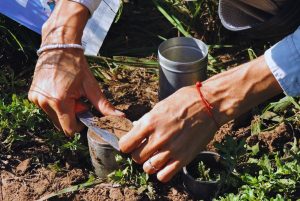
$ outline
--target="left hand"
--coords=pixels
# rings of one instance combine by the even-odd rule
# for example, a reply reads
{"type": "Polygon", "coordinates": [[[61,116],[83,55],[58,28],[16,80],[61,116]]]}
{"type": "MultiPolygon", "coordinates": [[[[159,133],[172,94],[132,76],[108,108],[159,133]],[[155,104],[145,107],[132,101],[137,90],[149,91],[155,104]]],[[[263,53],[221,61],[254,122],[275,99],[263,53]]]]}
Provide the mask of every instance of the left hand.
{"type": "Polygon", "coordinates": [[[132,157],[135,162],[143,164],[143,168],[146,173],[151,174],[157,173],[158,180],[165,182],[169,181],[174,175],[192,160],[202,150],[203,150],[212,138],[217,128],[206,112],[206,109],[200,99],[198,92],[194,86],[182,88],[172,95],[159,103],[148,113],[141,118],[130,132],[120,140],[120,147],[123,152],[127,153],[132,152],[132,157]]]}

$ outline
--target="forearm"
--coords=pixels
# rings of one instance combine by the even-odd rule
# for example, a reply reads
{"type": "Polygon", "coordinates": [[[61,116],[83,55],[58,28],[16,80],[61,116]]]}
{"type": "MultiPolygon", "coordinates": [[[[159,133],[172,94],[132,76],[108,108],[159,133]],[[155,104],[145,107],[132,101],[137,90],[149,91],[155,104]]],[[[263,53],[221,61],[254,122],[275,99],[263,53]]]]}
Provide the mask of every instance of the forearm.
{"type": "Polygon", "coordinates": [[[84,28],[88,20],[90,14],[88,9],[84,6],[80,4],[70,1],[64,0],[60,0],[56,6],[54,11],[46,22],[43,26],[42,31],[42,45],[51,44],[57,43],[62,44],[70,43],[81,44],[81,40],[84,28]]]}
{"type": "Polygon", "coordinates": [[[258,58],[237,68],[232,69],[228,71],[215,76],[205,82],[203,86],[209,100],[214,107],[214,113],[217,120],[221,125],[237,117],[255,106],[280,93],[282,90],[267,65],[263,56],[258,58]]]}

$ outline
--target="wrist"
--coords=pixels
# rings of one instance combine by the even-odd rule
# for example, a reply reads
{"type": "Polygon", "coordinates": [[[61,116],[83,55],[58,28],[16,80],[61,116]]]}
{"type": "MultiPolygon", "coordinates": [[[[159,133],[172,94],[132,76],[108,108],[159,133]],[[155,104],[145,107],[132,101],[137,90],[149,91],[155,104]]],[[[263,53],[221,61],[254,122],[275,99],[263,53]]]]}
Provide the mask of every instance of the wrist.
{"type": "Polygon", "coordinates": [[[61,0],[63,1],[58,1],[54,11],[46,22],[43,26],[42,31],[42,45],[53,44],[81,44],[81,40],[83,33],[83,31],[89,17],[89,13],[88,9],[80,4],[74,2],[61,0]]]}
{"type": "Polygon", "coordinates": [[[262,56],[250,62],[215,76],[214,76],[203,83],[203,91],[204,95],[213,107],[213,113],[215,118],[220,125],[222,125],[231,120],[237,117],[252,108],[274,96],[282,92],[281,88],[268,67],[263,56],[262,56]]]}

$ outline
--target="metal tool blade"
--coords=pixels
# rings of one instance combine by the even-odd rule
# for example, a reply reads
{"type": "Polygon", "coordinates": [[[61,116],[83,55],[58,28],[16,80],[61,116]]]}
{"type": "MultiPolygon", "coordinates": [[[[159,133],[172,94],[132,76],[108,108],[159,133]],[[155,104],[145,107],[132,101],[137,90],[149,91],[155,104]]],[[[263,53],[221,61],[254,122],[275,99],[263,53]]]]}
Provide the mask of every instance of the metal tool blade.
{"type": "Polygon", "coordinates": [[[95,120],[94,122],[95,117],[91,112],[87,111],[86,112],[82,112],[78,114],[77,115],[80,121],[93,131],[95,134],[99,135],[102,139],[108,143],[115,149],[118,151],[120,151],[119,144],[119,140],[116,135],[115,135],[104,129],[102,129],[96,125],[95,124],[95,120]]]}

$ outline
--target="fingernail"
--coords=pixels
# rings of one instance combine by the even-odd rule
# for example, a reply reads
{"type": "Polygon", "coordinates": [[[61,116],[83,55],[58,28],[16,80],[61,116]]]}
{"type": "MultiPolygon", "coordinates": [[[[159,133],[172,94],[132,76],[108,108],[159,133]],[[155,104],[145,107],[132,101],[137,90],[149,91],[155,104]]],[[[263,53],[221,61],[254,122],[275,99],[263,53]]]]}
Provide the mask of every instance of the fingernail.
{"type": "Polygon", "coordinates": [[[122,112],[118,110],[114,110],[114,113],[118,116],[124,116],[126,115],[122,112]]]}

